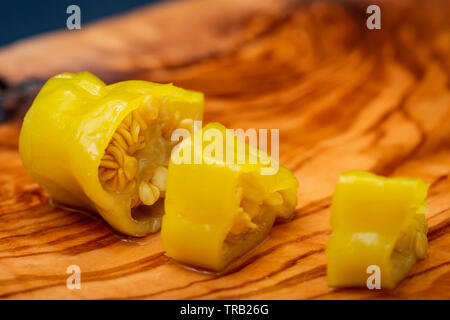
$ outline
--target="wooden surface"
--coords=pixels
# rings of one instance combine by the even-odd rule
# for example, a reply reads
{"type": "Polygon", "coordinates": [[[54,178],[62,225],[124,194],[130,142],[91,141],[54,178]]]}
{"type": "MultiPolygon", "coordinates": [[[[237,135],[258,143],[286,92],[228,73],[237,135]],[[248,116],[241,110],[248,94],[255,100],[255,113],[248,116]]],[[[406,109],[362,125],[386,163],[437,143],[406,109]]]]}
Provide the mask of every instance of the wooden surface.
{"type": "Polygon", "coordinates": [[[224,0],[175,2],[146,8],[75,31],[64,31],[28,40],[0,50],[0,75],[11,86],[35,76],[44,78],[62,71],[91,70],[109,82],[134,78],[173,83],[206,93],[206,121],[219,121],[232,128],[280,128],[280,161],[293,171],[300,182],[299,203],[293,220],[274,227],[268,240],[255,250],[228,275],[204,274],[186,270],[164,255],[158,235],[149,238],[145,245],[123,242],[106,226],[81,214],[52,209],[43,191],[24,171],[17,150],[19,120],[0,126],[0,298],[101,298],[196,299],[215,298],[238,299],[271,299],[450,298],[450,29],[449,24],[450,6],[448,1],[379,1],[382,12],[382,29],[372,31],[365,28],[367,1],[310,1],[224,0]],[[419,177],[432,184],[429,194],[429,245],[428,258],[418,263],[407,278],[393,291],[370,291],[366,289],[330,289],[326,282],[326,261],[324,251],[331,233],[329,222],[330,198],[340,172],[350,169],[363,169],[390,176],[408,176],[419,177]],[[72,264],[80,265],[82,289],[69,291],[66,287],[66,268],[72,264]]]}

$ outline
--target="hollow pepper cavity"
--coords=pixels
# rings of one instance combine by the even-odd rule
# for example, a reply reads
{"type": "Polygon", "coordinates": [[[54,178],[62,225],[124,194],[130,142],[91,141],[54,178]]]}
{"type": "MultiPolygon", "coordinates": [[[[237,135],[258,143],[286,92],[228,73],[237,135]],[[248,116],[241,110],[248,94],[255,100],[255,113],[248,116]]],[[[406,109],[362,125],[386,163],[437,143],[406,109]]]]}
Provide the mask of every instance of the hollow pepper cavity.
{"type": "Polygon", "coordinates": [[[160,84],[143,81],[126,81],[108,85],[89,72],[74,73],[63,73],[50,78],[42,88],[25,117],[20,136],[19,149],[24,165],[30,176],[42,186],[56,202],[78,208],[85,208],[97,212],[116,230],[132,236],[142,236],[160,229],[168,164],[171,150],[175,144],[169,137],[175,128],[183,128],[192,131],[193,121],[202,119],[203,109],[203,94],[175,87],[171,84],[160,84]]]}
{"type": "Polygon", "coordinates": [[[368,267],[373,266],[379,268],[381,284],[381,288],[393,288],[405,277],[417,260],[425,258],[427,250],[427,226],[425,215],[427,208],[426,196],[429,185],[419,179],[397,177],[393,178],[385,178],[368,172],[358,171],[351,171],[341,175],[340,179],[334,193],[331,210],[331,222],[333,233],[326,251],[328,265],[327,270],[328,281],[330,286],[366,286],[369,275],[368,267]]]}

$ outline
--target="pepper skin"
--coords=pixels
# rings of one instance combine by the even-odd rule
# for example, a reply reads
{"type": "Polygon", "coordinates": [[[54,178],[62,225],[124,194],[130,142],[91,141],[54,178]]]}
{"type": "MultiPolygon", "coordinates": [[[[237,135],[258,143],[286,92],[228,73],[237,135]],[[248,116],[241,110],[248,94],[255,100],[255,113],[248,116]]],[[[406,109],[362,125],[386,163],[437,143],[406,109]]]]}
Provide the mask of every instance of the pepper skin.
{"type": "MultiPolygon", "coordinates": [[[[189,265],[218,271],[223,269],[234,259],[249,251],[266,238],[276,218],[290,218],[296,205],[298,182],[289,170],[281,166],[276,174],[268,175],[261,174],[262,162],[251,164],[248,160],[242,164],[236,164],[237,151],[233,161],[227,161],[226,153],[230,151],[230,141],[242,146],[243,142],[239,140],[223,126],[217,123],[211,123],[195,133],[176,147],[172,153],[167,180],[167,190],[161,234],[163,246],[168,256],[189,265]],[[195,149],[196,141],[206,140],[207,131],[214,130],[221,133],[221,137],[215,136],[214,141],[223,145],[223,156],[218,159],[210,155],[205,151],[210,144],[203,142],[202,146],[195,149]],[[191,147],[191,163],[174,162],[174,154],[186,152],[191,147]],[[202,163],[193,163],[196,156],[202,163]]],[[[259,151],[246,144],[244,152],[248,159],[250,153],[259,151]]],[[[261,156],[268,158],[267,154],[261,152],[261,156]]]]}
{"type": "Polygon", "coordinates": [[[341,175],[339,182],[334,193],[331,209],[331,222],[333,233],[328,245],[326,252],[328,264],[327,273],[329,285],[335,287],[360,286],[366,286],[368,277],[372,274],[366,270],[371,264],[380,267],[381,288],[393,289],[407,274],[418,259],[426,258],[427,242],[427,226],[425,215],[427,208],[426,196],[429,185],[419,179],[407,178],[385,178],[368,172],[352,171],[341,175]]]}
{"type": "Polygon", "coordinates": [[[30,176],[42,186],[56,202],[76,208],[83,208],[97,212],[116,230],[132,236],[143,236],[160,228],[163,203],[157,200],[164,196],[165,176],[171,149],[175,145],[167,138],[175,127],[190,125],[195,120],[201,119],[203,111],[203,94],[178,88],[170,84],[159,84],[143,81],[126,81],[106,86],[99,78],[88,72],[75,73],[62,73],[48,80],[39,93],[25,117],[20,136],[19,149],[24,165],[30,176]]]}

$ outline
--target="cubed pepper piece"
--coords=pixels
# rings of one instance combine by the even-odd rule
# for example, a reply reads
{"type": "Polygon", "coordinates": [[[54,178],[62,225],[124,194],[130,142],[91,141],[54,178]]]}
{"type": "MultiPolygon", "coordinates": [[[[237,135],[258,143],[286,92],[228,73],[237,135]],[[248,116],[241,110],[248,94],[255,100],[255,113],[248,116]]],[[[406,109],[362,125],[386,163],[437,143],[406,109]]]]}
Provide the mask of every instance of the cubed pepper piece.
{"type": "Polygon", "coordinates": [[[426,195],[429,185],[420,179],[406,178],[385,178],[368,172],[352,171],[341,175],[339,182],[334,193],[331,209],[331,222],[333,233],[326,251],[328,265],[327,270],[328,282],[330,286],[366,286],[367,280],[370,275],[367,268],[373,265],[379,267],[382,288],[392,288],[407,275],[417,259],[425,259],[427,247],[427,223],[424,215],[427,209],[426,195]]]}
{"type": "Polygon", "coordinates": [[[261,174],[261,168],[265,165],[260,162],[252,164],[247,161],[241,164],[236,161],[240,151],[232,157],[228,152],[232,150],[244,150],[247,160],[250,153],[259,153],[247,144],[244,149],[232,147],[232,143],[242,146],[243,142],[239,140],[223,126],[213,122],[181,143],[174,149],[169,166],[165,207],[161,233],[163,245],[168,256],[187,264],[214,270],[222,270],[234,259],[244,254],[267,237],[276,217],[289,218],[292,214],[297,202],[297,180],[289,170],[281,166],[276,174],[269,175],[261,174]],[[182,152],[192,151],[189,161],[178,163],[173,157],[182,150],[182,152]],[[210,148],[214,141],[224,156],[218,159],[218,150],[212,152],[210,148]],[[203,140],[201,148],[196,148],[196,142],[203,140]],[[210,143],[205,143],[208,137],[215,136],[210,143]]]}

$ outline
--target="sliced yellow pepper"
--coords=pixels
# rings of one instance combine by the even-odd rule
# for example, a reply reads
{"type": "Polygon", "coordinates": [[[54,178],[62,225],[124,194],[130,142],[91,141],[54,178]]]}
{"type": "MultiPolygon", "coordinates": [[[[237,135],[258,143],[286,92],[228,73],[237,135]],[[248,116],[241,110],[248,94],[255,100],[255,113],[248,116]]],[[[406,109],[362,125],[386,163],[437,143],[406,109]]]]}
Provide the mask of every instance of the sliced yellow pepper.
{"type": "Polygon", "coordinates": [[[425,258],[427,247],[427,225],[425,217],[427,206],[426,198],[429,185],[419,179],[407,178],[385,178],[368,172],[352,171],[341,175],[339,182],[334,193],[331,209],[331,222],[333,233],[326,251],[328,265],[327,270],[328,282],[330,286],[366,286],[367,280],[371,274],[368,266],[375,266],[379,268],[382,288],[392,288],[407,275],[417,259],[425,258]]]}
{"type": "Polygon", "coordinates": [[[25,117],[20,135],[19,150],[26,170],[51,196],[57,203],[96,211],[114,228],[124,233],[135,236],[143,236],[160,228],[167,167],[171,150],[175,144],[169,137],[175,128],[192,129],[193,120],[201,120],[203,111],[203,97],[201,93],[181,89],[169,84],[159,84],[143,81],[127,81],[107,85],[88,71],[75,74],[63,73],[55,76],[48,80],[39,93],[25,117]]]}
{"type": "Polygon", "coordinates": [[[262,174],[261,168],[266,167],[270,157],[239,140],[223,126],[217,123],[211,123],[182,142],[174,149],[169,166],[165,207],[161,233],[163,245],[168,256],[190,265],[215,270],[222,270],[234,259],[242,255],[260,243],[268,234],[276,217],[290,218],[297,203],[297,194],[298,182],[289,170],[280,165],[277,174],[262,174]],[[265,161],[250,162],[250,154],[257,154],[265,161]],[[185,156],[185,152],[192,153],[185,157],[188,161],[175,161],[175,155],[185,156]],[[240,164],[237,159],[244,154],[246,161],[240,164]],[[219,146],[215,151],[207,152],[212,145],[219,146]],[[218,150],[224,151],[218,157],[218,150]],[[203,141],[202,146],[197,143],[203,141]]]}

